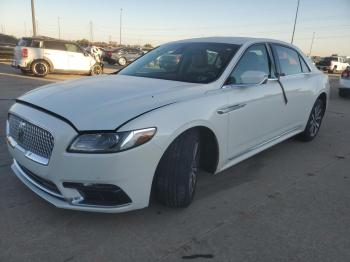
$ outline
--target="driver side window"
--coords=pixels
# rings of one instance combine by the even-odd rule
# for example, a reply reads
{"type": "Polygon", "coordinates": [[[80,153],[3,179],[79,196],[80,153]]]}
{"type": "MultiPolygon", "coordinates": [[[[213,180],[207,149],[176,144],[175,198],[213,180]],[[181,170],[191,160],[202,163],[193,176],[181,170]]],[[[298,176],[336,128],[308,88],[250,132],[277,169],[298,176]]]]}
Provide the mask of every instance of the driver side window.
{"type": "Polygon", "coordinates": [[[230,76],[229,84],[257,84],[267,77],[271,75],[271,68],[266,48],[264,44],[257,44],[248,48],[243,55],[235,67],[233,71],[230,76]]]}

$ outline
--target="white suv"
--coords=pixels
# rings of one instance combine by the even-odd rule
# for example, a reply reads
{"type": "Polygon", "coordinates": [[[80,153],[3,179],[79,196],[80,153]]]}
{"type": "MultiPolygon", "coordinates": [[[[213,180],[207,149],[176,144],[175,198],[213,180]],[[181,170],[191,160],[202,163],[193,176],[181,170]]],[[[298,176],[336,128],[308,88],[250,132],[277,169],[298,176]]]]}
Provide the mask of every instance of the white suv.
{"type": "Polygon", "coordinates": [[[77,73],[81,73],[94,75],[103,73],[103,65],[95,60],[90,54],[85,51],[79,46],[73,42],[59,40],[48,38],[39,37],[37,38],[21,38],[16,47],[15,46],[14,58],[12,66],[20,69],[24,73],[31,73],[37,76],[43,77],[52,72],[77,73]]]}
{"type": "Polygon", "coordinates": [[[344,57],[336,56],[332,56],[330,57],[326,57],[322,60],[316,64],[316,65],[318,69],[323,71],[327,71],[331,73],[341,72],[346,69],[349,65],[344,57]]]}

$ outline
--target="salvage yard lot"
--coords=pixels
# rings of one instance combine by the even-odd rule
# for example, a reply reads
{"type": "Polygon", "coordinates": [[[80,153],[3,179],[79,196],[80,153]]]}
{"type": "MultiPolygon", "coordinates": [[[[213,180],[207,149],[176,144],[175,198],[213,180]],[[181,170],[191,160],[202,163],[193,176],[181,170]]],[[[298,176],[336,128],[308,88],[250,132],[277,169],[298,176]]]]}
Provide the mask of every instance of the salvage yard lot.
{"type": "MultiPolygon", "coordinates": [[[[11,160],[6,148],[5,125],[8,110],[18,96],[39,86],[50,83],[83,76],[61,75],[52,75],[44,79],[21,75],[7,64],[0,64],[0,246],[0,261],[185,261],[191,258],[196,261],[350,261],[350,99],[340,98],[337,93],[338,76],[330,76],[331,84],[331,93],[330,104],[318,137],[310,143],[303,143],[294,139],[290,139],[259,154],[215,176],[201,174],[195,200],[191,206],[185,209],[173,209],[164,207],[152,201],[150,208],[123,214],[97,214],[57,209],[38,197],[21,183],[12,173],[10,169],[11,160]]],[[[106,71],[113,72],[113,67],[106,71]]]]}

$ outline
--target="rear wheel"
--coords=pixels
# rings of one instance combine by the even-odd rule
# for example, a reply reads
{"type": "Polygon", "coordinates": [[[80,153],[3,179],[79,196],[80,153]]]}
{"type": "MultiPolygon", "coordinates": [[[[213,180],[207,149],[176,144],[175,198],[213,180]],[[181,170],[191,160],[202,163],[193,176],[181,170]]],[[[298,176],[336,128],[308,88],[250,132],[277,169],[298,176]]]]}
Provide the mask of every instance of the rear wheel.
{"type": "Polygon", "coordinates": [[[321,126],[322,120],[325,112],[325,105],[322,99],[318,98],[315,103],[310,114],[305,130],[300,134],[296,137],[303,141],[310,141],[314,139],[317,135],[321,126]]]}
{"type": "Polygon", "coordinates": [[[175,207],[186,207],[192,202],[195,192],[197,181],[197,177],[199,169],[200,151],[200,145],[199,132],[195,128],[184,133],[174,140],[164,154],[157,168],[155,182],[155,191],[157,199],[162,203],[168,206],[175,207]]]}
{"type": "Polygon", "coordinates": [[[34,76],[40,77],[44,77],[49,73],[50,69],[49,64],[47,62],[43,61],[34,61],[31,66],[31,71],[33,72],[34,76]]]}

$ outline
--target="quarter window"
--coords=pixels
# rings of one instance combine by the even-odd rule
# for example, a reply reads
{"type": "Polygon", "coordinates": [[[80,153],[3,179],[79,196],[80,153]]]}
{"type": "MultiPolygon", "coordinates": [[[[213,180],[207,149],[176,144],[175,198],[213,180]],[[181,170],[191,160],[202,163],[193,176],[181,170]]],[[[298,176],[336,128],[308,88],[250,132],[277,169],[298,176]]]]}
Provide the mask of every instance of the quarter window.
{"type": "Polygon", "coordinates": [[[268,76],[271,76],[271,65],[266,48],[264,44],[257,44],[248,48],[243,55],[239,61],[237,65],[233,71],[230,76],[229,83],[232,84],[256,84],[268,76]]]}
{"type": "Polygon", "coordinates": [[[297,52],[290,48],[285,47],[277,45],[273,45],[275,46],[275,50],[277,54],[277,57],[279,61],[281,72],[286,75],[288,75],[297,74],[302,72],[302,70],[299,59],[299,56],[297,52]]]}

